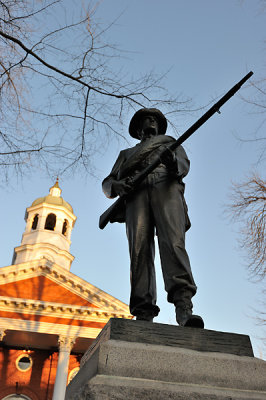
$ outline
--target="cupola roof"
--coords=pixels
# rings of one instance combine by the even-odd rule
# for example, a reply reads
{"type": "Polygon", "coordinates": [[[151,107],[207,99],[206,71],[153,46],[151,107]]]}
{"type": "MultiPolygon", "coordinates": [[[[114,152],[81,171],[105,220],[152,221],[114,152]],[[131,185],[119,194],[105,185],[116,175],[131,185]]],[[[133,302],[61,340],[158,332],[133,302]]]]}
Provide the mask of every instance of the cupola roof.
{"type": "Polygon", "coordinates": [[[31,206],[32,207],[43,203],[50,204],[63,207],[67,209],[73,214],[73,210],[72,206],[61,197],[61,193],[62,191],[60,187],[59,188],[58,177],[55,183],[50,189],[50,190],[49,194],[43,197],[38,198],[34,200],[31,206]]]}

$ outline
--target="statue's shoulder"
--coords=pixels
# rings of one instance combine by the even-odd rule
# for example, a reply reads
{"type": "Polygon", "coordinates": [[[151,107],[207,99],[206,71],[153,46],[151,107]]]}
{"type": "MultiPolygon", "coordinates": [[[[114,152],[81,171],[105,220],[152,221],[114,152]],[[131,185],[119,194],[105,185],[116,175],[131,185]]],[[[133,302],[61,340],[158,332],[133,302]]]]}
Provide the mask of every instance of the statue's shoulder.
{"type": "Polygon", "coordinates": [[[129,152],[130,148],[128,149],[124,149],[120,150],[118,157],[118,159],[123,158],[125,158],[126,154],[129,152]]]}
{"type": "Polygon", "coordinates": [[[134,153],[135,153],[136,149],[138,149],[139,145],[140,144],[136,144],[135,146],[125,149],[121,150],[120,152],[120,156],[123,157],[128,158],[128,156],[129,156],[134,153]]]}
{"type": "Polygon", "coordinates": [[[165,140],[164,138],[164,140],[170,143],[171,142],[177,141],[175,140],[177,139],[169,135],[164,135],[165,140]]]}

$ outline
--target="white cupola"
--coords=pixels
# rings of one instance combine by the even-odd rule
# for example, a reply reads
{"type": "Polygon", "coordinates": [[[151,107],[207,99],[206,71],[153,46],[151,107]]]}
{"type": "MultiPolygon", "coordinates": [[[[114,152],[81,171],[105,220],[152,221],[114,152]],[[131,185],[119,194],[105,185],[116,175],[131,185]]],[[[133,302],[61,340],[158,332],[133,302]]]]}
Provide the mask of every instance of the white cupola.
{"type": "Polygon", "coordinates": [[[14,249],[13,264],[18,264],[33,260],[39,259],[44,257],[57,264],[69,270],[74,257],[69,252],[71,241],[70,242],[71,232],[76,220],[76,217],[70,204],[65,201],[61,196],[61,191],[57,179],[55,184],[51,187],[48,195],[37,199],[33,202],[31,206],[27,208],[25,214],[26,228],[22,238],[21,245],[14,249]]]}

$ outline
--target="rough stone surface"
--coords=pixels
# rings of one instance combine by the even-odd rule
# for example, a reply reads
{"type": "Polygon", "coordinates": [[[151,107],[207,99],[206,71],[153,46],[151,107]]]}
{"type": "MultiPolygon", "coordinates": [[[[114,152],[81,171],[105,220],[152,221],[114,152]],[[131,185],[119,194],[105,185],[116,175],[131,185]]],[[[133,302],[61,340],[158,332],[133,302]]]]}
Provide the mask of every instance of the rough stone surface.
{"type": "Polygon", "coordinates": [[[119,318],[111,318],[92,345],[85,354],[82,360],[82,366],[100,344],[110,339],[138,343],[144,343],[158,345],[163,345],[173,347],[179,347],[206,352],[218,352],[253,357],[253,352],[250,339],[247,335],[215,331],[204,329],[198,329],[165,324],[151,323],[143,321],[128,320],[119,318]]]}
{"type": "Polygon", "coordinates": [[[212,385],[222,387],[228,387],[242,389],[266,390],[266,363],[259,359],[219,353],[205,353],[187,349],[177,348],[170,348],[166,346],[130,343],[111,340],[101,345],[98,363],[98,373],[108,375],[150,379],[155,380],[160,380],[168,382],[179,382],[212,385]]]}
{"type": "Polygon", "coordinates": [[[127,377],[157,381],[162,381],[166,382],[199,385],[204,385],[212,387],[227,388],[245,390],[266,391],[266,363],[259,359],[212,352],[205,353],[187,349],[155,345],[110,340],[100,345],[100,347],[84,365],[70,384],[68,388],[69,393],[73,393],[76,389],[87,384],[88,380],[97,374],[116,377],[127,377]]]}
{"type": "MultiPolygon", "coordinates": [[[[150,329],[154,324],[137,321],[142,324],[126,325],[126,330],[119,331],[113,328],[111,323],[102,332],[91,347],[84,358],[79,372],[67,387],[66,400],[138,400],[229,400],[266,400],[266,362],[255,358],[213,351],[215,346],[211,345],[212,351],[203,351],[200,344],[200,351],[179,346],[179,337],[175,344],[165,345],[165,337],[162,345],[158,343],[158,337],[163,337],[163,333],[153,335],[150,329]],[[149,327],[147,335],[150,343],[154,337],[155,344],[139,341],[144,331],[145,325],[149,327]],[[129,326],[137,327],[137,342],[132,341],[133,336],[128,331],[129,326]],[[130,337],[130,341],[126,341],[126,337],[130,337]]],[[[190,339],[185,339],[193,342],[193,336],[198,334],[191,331],[190,339]]],[[[237,347],[236,341],[234,337],[233,353],[237,347]]],[[[190,328],[184,328],[183,334],[190,332],[190,328]]],[[[200,335],[204,335],[204,329],[200,335]]],[[[207,332],[206,341],[209,336],[207,332]]],[[[215,333],[210,336],[215,337],[215,333]]],[[[226,343],[222,346],[226,347],[226,343]]],[[[239,348],[243,348],[242,344],[239,348]]]]}
{"type": "Polygon", "coordinates": [[[71,397],[66,397],[66,400],[133,400],[266,400],[266,392],[235,390],[224,388],[209,387],[202,385],[187,385],[180,383],[172,383],[142,379],[96,375],[89,383],[79,390],[71,397]]]}

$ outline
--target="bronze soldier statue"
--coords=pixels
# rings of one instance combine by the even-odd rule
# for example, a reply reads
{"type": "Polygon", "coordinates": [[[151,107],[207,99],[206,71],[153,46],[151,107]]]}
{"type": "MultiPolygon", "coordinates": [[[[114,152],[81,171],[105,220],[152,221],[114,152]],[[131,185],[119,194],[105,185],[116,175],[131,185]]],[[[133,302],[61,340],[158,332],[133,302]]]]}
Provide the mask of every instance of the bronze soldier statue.
{"type": "MultiPolygon", "coordinates": [[[[178,146],[175,151],[167,150],[161,158],[161,162],[133,192],[128,195],[116,218],[112,221],[125,222],[126,226],[131,262],[131,281],[130,312],[139,320],[152,321],[158,314],[160,310],[156,303],[156,287],[154,261],[155,250],[154,241],[155,233],[158,237],[161,263],[166,292],[168,293],[168,301],[176,306],[176,319],[179,325],[204,328],[202,317],[192,314],[192,303],[191,299],[195,294],[197,289],[192,274],[188,255],[185,249],[185,232],[189,229],[190,225],[184,194],[184,186],[183,179],[189,171],[189,160],[182,146],[178,146]]],[[[165,135],[167,127],[167,120],[161,111],[153,108],[143,108],[136,112],[129,125],[129,132],[132,137],[139,139],[140,143],[131,148],[121,151],[110,174],[103,182],[103,191],[107,197],[112,198],[125,195],[132,190],[131,183],[131,178],[148,165],[170,144],[175,140],[171,137],[165,135]]]]}
{"type": "Polygon", "coordinates": [[[131,148],[121,151],[117,160],[110,174],[103,182],[103,189],[107,197],[112,198],[119,196],[118,200],[101,215],[99,223],[99,228],[104,229],[108,222],[126,222],[127,234],[129,245],[131,264],[131,283],[130,312],[140,320],[153,321],[160,311],[156,303],[156,288],[154,264],[154,235],[158,235],[158,239],[163,276],[169,302],[174,304],[176,309],[176,319],[179,325],[203,328],[204,323],[201,317],[192,314],[192,304],[191,299],[195,294],[197,289],[192,274],[189,260],[185,247],[185,232],[190,228],[190,224],[185,200],[183,179],[189,171],[189,161],[181,144],[186,140],[200,127],[217,112],[220,114],[220,109],[240,88],[253,75],[251,71],[236,84],[215,104],[176,140],[166,135],[167,121],[165,117],[159,110],[152,108],[143,108],[136,112],[130,123],[129,132],[132,137],[140,140],[139,144],[131,148]]]}

